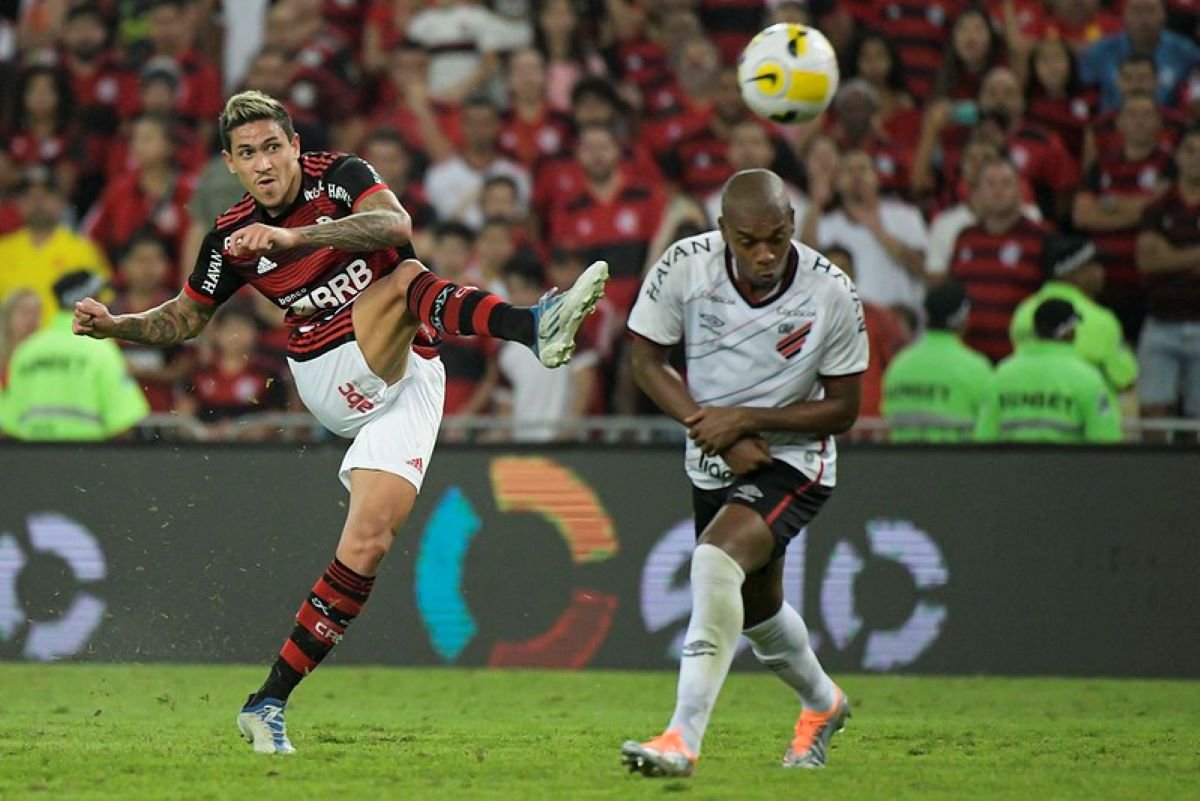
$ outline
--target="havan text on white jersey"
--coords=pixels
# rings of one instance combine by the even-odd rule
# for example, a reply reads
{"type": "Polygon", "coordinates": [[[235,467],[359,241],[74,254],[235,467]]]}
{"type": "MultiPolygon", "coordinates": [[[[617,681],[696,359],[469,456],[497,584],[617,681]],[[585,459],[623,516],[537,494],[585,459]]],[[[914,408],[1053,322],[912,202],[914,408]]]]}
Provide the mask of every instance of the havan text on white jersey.
{"type": "MultiPolygon", "coordinates": [[[[627,325],[633,333],[664,346],[685,342],[688,390],[700,406],[743,406],[775,408],[825,397],[821,379],[857,375],[868,367],[868,346],[862,307],[852,281],[818,252],[795,241],[779,289],[758,302],[745,297],[735,283],[733,257],[718,230],[674,242],[648,272],[627,325]]],[[[796,432],[763,432],[774,458],[785,461],[825,487],[836,484],[836,448],[832,438],[796,432]]],[[[707,457],[689,440],[684,463],[692,483],[703,490],[729,485],[734,477],[720,457],[707,457]]]]}

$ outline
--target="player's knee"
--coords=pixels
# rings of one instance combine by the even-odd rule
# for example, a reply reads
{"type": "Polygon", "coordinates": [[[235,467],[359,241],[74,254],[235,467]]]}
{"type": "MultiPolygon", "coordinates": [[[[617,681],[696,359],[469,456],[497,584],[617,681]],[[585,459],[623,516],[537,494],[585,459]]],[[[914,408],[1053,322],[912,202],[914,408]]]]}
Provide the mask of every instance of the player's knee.
{"type": "Polygon", "coordinates": [[[390,290],[394,296],[393,300],[397,302],[406,302],[409,288],[412,282],[417,276],[426,271],[425,266],[419,261],[415,259],[406,259],[385,279],[390,290]]]}
{"type": "Polygon", "coordinates": [[[339,551],[343,556],[343,561],[350,565],[349,559],[371,573],[380,564],[393,544],[398,523],[385,514],[377,515],[360,515],[356,520],[348,521],[339,551]]]}

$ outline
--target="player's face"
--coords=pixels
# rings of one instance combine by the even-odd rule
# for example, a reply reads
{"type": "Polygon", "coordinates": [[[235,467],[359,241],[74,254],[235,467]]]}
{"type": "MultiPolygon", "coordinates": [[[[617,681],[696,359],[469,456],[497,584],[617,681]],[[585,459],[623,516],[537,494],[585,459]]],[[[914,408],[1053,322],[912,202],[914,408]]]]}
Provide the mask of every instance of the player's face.
{"type": "Polygon", "coordinates": [[[756,219],[734,211],[720,219],[719,224],[725,239],[733,253],[738,275],[756,290],[761,291],[772,289],[781,280],[790,250],[794,224],[791,208],[775,210],[772,214],[759,214],[756,219]]]}
{"type": "Polygon", "coordinates": [[[300,188],[300,144],[298,135],[293,134],[290,142],[280,125],[273,120],[258,120],[236,127],[230,134],[230,151],[223,154],[229,170],[236,175],[244,188],[268,211],[282,210],[294,199],[300,188]]]}

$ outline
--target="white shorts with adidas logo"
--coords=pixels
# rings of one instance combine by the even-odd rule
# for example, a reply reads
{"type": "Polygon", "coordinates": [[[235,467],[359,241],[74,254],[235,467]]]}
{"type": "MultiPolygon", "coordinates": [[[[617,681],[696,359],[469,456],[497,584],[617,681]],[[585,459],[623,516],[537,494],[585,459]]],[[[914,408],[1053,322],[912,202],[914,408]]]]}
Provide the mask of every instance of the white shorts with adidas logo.
{"type": "Polygon", "coordinates": [[[337,435],[353,439],[339,469],[339,479],[349,489],[350,470],[358,468],[384,471],[400,476],[420,490],[424,475],[430,463],[443,411],[445,387],[445,372],[440,358],[426,359],[416,353],[410,353],[405,377],[390,386],[370,370],[356,341],[350,341],[310,360],[289,362],[300,398],[321,424],[337,435]]]}

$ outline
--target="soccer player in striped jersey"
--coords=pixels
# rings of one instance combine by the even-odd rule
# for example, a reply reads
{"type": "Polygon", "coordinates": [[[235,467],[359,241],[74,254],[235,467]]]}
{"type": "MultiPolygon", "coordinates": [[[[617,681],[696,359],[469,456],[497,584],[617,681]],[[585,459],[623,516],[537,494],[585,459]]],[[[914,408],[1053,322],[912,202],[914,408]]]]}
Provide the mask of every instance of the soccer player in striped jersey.
{"type": "Polygon", "coordinates": [[[411,249],[411,218],[371,165],[351,154],[302,152],[289,115],[276,100],[253,90],[231,97],[219,119],[224,160],[248,192],[206,235],[192,275],[178,297],[141,314],[115,315],[91,297],[76,304],[75,333],[167,347],[198,335],[220,305],[247,283],[287,311],[289,362],[301,400],[328,429],[352,440],[338,475],[350,492],[349,511],[333,559],[298,610],[295,626],[261,688],[250,696],[238,717],[239,728],[258,753],[291,753],[283,712],[290,693],[341,639],[371,593],[377,568],[412,508],[429,464],[443,409],[445,374],[435,349],[440,334],[489,336],[524,343],[550,368],[569,361],[577,329],[603,292],[608,265],[597,261],[564,293],[548,292],[534,307],[514,307],[488,292],[442,280],[424,268],[411,249]]]}
{"type": "Polygon", "coordinates": [[[736,173],[722,189],[720,229],[676,242],[649,271],[627,324],[633,335],[632,370],[640,387],[665,412],[689,428],[684,467],[692,484],[697,543],[691,564],[692,613],[682,651],[675,711],[664,733],[645,743],[627,742],[622,748],[623,763],[647,776],[689,776],[694,770],[709,717],[734,655],[739,635],[745,632],[759,660],[796,691],[803,706],[783,762],[785,768],[824,766],[829,740],[850,715],[847,697],[819,665],[800,614],[783,599],[783,558],[789,541],[813,519],[836,485],[834,435],[846,431],[857,419],[861,377],[869,362],[863,310],[853,283],[821,254],[793,239],[794,218],[785,183],[771,171],[756,169],[736,173]],[[682,340],[686,349],[687,383],[667,363],[668,352],[682,340]]]}

